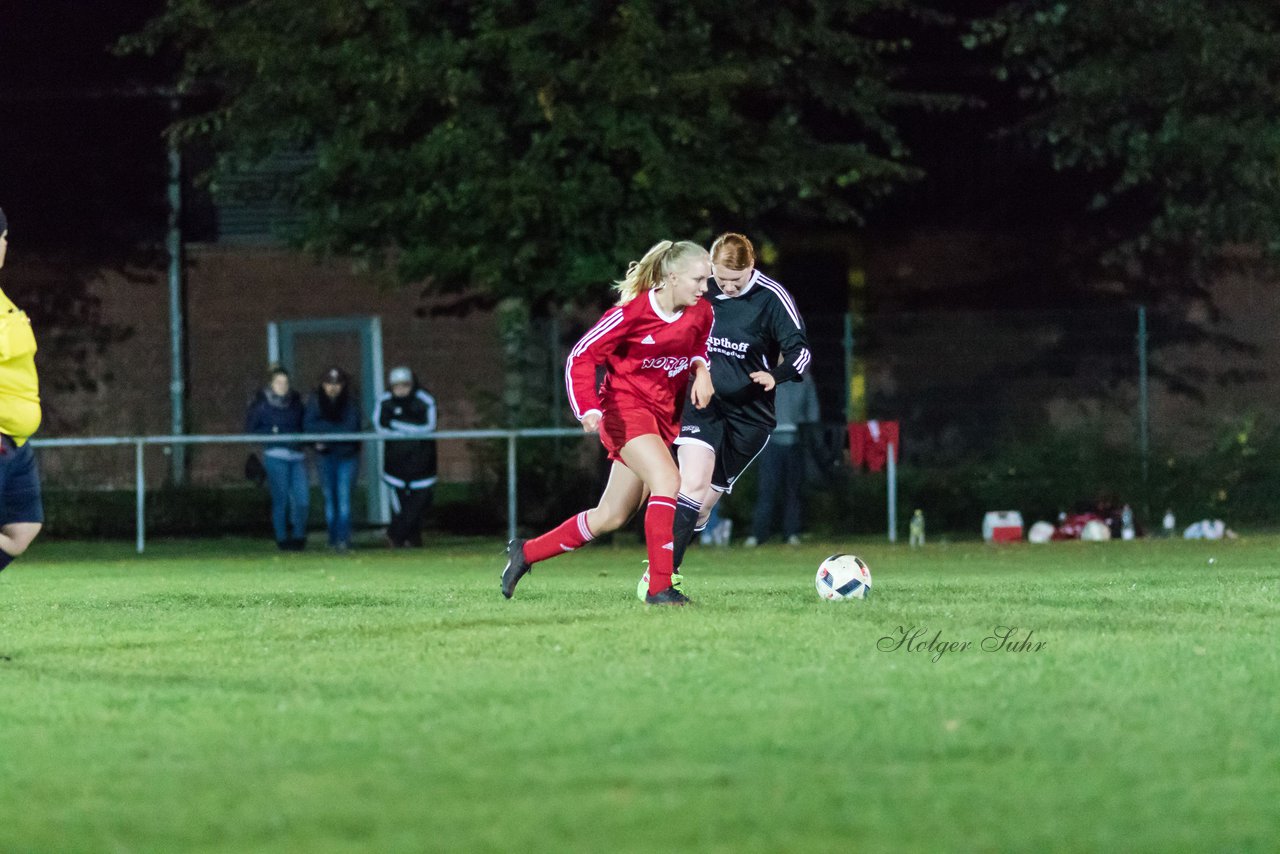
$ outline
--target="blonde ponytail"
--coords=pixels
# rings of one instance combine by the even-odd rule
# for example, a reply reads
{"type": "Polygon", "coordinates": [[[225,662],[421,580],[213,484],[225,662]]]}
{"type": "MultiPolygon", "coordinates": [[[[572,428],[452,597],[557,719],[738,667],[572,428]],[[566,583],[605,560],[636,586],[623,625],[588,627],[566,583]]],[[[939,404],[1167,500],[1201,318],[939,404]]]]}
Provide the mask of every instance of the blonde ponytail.
{"type": "Polygon", "coordinates": [[[673,242],[665,239],[651,247],[640,260],[630,262],[623,280],[615,282],[614,288],[619,294],[618,305],[625,305],[647,290],[664,287],[665,276],[691,259],[705,259],[709,257],[705,249],[689,241],[673,242]]]}

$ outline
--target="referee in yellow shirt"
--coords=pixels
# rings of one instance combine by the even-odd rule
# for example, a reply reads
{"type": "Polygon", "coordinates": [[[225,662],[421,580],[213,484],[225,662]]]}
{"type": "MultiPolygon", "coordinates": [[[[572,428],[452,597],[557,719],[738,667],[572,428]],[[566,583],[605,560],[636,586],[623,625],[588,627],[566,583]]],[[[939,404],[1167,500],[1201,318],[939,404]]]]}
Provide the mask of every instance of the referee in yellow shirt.
{"type": "MultiPolygon", "coordinates": [[[[43,526],[43,510],[39,478],[33,450],[26,440],[37,430],[42,418],[34,358],[37,347],[29,318],[0,289],[0,571],[25,551],[43,526]]],[[[0,270],[4,265],[7,250],[8,226],[4,212],[0,208],[0,270]]]]}

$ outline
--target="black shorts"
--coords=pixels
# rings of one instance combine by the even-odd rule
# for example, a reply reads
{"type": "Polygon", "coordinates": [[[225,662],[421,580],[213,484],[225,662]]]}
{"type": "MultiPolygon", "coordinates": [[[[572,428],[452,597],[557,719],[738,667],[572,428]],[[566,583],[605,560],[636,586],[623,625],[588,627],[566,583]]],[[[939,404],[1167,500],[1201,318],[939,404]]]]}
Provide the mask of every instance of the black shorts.
{"type": "Polygon", "coordinates": [[[43,523],[44,519],[40,482],[33,449],[29,443],[19,447],[6,435],[0,438],[0,525],[23,522],[43,523]]]}
{"type": "Polygon", "coordinates": [[[754,418],[745,418],[726,407],[719,406],[714,399],[711,404],[701,411],[690,404],[685,406],[679,435],[673,444],[678,445],[694,444],[709,448],[715,455],[711,486],[717,491],[725,493],[731,492],[735,482],[768,443],[773,427],[754,418]]]}

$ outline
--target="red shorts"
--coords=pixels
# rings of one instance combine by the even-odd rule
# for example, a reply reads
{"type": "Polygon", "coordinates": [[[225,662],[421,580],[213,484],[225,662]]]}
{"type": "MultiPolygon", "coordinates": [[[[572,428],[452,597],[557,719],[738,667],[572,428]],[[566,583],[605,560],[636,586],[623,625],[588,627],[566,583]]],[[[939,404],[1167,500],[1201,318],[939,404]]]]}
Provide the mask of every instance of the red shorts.
{"type": "Polygon", "coordinates": [[[599,426],[599,435],[610,459],[621,462],[620,452],[623,446],[636,437],[647,434],[657,434],[665,445],[669,446],[673,443],[679,432],[679,423],[657,418],[649,408],[630,406],[615,406],[606,409],[599,426]]]}

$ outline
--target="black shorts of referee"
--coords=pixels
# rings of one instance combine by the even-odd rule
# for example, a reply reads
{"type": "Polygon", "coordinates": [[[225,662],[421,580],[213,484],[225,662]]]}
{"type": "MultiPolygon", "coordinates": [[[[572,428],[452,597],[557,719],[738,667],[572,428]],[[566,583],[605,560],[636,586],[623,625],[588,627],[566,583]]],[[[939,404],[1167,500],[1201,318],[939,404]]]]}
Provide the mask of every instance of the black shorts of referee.
{"type": "Polygon", "coordinates": [[[19,447],[10,436],[0,434],[0,526],[15,523],[43,523],[44,517],[39,475],[33,448],[29,442],[19,447]]]}

